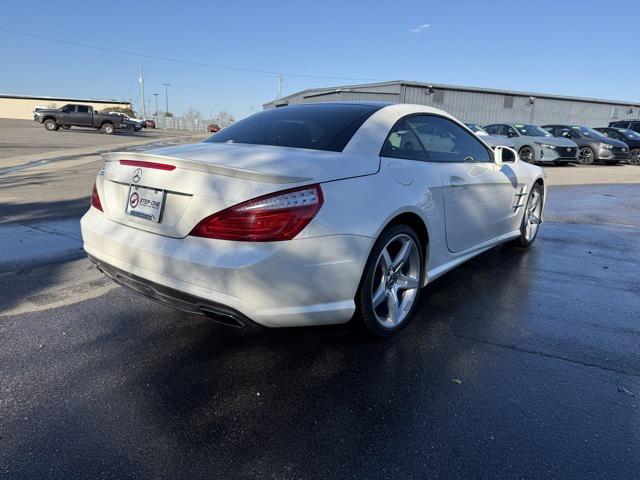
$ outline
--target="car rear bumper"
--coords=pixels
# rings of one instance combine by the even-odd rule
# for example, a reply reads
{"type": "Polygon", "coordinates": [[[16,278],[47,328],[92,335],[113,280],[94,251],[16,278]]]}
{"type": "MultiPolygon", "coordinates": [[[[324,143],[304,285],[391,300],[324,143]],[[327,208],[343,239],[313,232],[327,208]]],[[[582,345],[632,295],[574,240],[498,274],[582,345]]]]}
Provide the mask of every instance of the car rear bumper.
{"type": "Polygon", "coordinates": [[[209,316],[221,323],[232,326],[243,327],[254,323],[241,313],[233,309],[215,302],[199,297],[159,284],[117,268],[88,254],[88,257],[100,271],[116,282],[146,297],[163,304],[185,312],[209,316]]]}
{"type": "Polygon", "coordinates": [[[355,235],[333,235],[300,239],[282,242],[235,242],[194,237],[174,238],[151,233],[111,221],[98,210],[91,208],[82,218],[81,225],[85,251],[100,268],[113,279],[144,295],[181,310],[214,316],[218,314],[240,324],[250,321],[269,327],[281,327],[331,324],[348,322],[355,310],[354,299],[365,263],[374,239],[355,235]]]}

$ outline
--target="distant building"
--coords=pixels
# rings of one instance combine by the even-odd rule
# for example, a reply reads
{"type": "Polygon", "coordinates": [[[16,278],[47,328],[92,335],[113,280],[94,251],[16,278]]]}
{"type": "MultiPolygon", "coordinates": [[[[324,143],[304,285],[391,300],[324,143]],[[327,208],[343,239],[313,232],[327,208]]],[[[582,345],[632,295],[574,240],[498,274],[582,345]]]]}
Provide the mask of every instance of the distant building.
{"type": "Polygon", "coordinates": [[[68,103],[82,104],[91,106],[95,109],[102,110],[116,107],[125,108],[131,107],[130,102],[123,102],[112,100],[99,100],[70,98],[50,97],[0,94],[0,118],[23,119],[33,119],[33,110],[37,107],[54,108],[58,108],[68,103]]]}
{"type": "Polygon", "coordinates": [[[429,105],[447,111],[463,121],[477,123],[483,125],[502,122],[524,122],[537,124],[556,123],[569,123],[590,126],[607,126],[610,121],[633,118],[640,118],[640,102],[606,100],[534,93],[405,81],[391,81],[387,82],[345,86],[309,89],[263,104],[265,109],[301,103],[344,101],[378,101],[429,105]]]}

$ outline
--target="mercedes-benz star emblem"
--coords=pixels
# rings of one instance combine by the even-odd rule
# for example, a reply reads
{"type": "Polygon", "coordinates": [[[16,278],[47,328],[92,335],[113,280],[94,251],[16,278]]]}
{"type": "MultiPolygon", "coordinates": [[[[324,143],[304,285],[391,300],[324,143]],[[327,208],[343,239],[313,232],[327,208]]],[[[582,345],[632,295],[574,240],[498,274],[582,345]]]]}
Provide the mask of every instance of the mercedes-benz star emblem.
{"type": "Polygon", "coordinates": [[[143,173],[141,168],[137,168],[134,172],[132,178],[134,183],[138,183],[139,182],[141,178],[143,173]]]}

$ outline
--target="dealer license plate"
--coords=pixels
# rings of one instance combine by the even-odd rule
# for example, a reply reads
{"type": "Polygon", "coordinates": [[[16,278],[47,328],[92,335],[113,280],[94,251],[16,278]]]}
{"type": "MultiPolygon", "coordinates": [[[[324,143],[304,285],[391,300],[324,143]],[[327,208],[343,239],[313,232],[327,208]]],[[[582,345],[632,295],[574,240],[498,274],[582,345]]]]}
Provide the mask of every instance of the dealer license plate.
{"type": "Polygon", "coordinates": [[[165,192],[162,190],[134,185],[130,185],[127,202],[126,209],[127,214],[155,222],[160,222],[165,199],[165,192]]]}

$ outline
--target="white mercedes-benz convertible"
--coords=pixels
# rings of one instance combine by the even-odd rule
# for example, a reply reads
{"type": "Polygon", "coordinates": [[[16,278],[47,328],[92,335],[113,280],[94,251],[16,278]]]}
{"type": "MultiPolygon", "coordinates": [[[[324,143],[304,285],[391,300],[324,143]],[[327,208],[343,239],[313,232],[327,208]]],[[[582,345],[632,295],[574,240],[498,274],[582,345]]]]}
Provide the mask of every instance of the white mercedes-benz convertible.
{"type": "Polygon", "coordinates": [[[515,151],[499,146],[492,149],[455,118],[442,111],[419,105],[370,103],[328,103],[291,106],[259,112],[223,130],[202,143],[163,148],[143,153],[106,153],[105,164],[97,177],[90,208],[81,221],[85,251],[103,273],[141,294],[184,311],[207,315],[224,323],[240,326],[254,322],[271,328],[344,323],[352,319],[362,321],[374,335],[389,336],[404,327],[415,312],[422,287],[463,262],[496,245],[510,241],[527,248],[534,241],[541,221],[546,191],[544,173],[539,167],[520,161],[515,151]]]}

